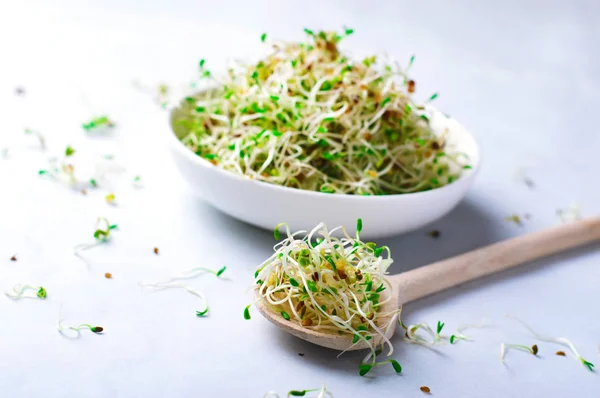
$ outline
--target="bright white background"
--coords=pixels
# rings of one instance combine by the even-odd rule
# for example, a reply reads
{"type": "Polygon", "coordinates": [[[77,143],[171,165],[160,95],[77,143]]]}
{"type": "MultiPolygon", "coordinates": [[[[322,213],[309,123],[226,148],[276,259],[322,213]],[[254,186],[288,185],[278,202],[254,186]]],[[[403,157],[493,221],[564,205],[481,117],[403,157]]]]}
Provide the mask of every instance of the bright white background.
{"type": "Polygon", "coordinates": [[[421,95],[439,92],[438,106],[471,128],[483,149],[483,168],[468,198],[452,213],[429,228],[384,241],[391,246],[395,260],[392,271],[396,273],[499,240],[558,224],[556,209],[578,204],[585,216],[600,215],[598,152],[600,137],[595,119],[600,105],[599,4],[593,1],[391,1],[387,2],[173,1],[4,1],[0,7],[0,147],[9,147],[9,159],[0,159],[0,289],[5,292],[18,282],[45,285],[49,293],[47,301],[0,299],[0,397],[260,397],[266,392],[319,387],[324,381],[336,397],[420,397],[419,385],[428,385],[436,397],[600,396],[600,373],[587,371],[568,351],[568,359],[553,355],[561,347],[541,342],[539,358],[515,350],[508,353],[506,367],[498,360],[500,342],[531,345],[536,341],[518,325],[502,318],[502,313],[515,313],[546,334],[569,337],[587,359],[600,365],[600,311],[597,298],[600,281],[600,254],[598,245],[545,260],[407,305],[404,315],[406,323],[445,321],[448,333],[461,324],[491,318],[491,326],[469,332],[475,340],[433,350],[404,343],[398,332],[394,356],[405,368],[400,377],[384,366],[365,379],[356,374],[361,354],[347,354],[337,360],[335,353],[281,334],[256,313],[250,322],[241,317],[254,267],[269,254],[273,235],[224,216],[197,199],[176,173],[165,149],[166,117],[149,96],[133,88],[133,78],[148,85],[185,83],[192,77],[200,57],[216,69],[229,57],[253,55],[260,50],[260,35],[300,40],[303,27],[337,29],[347,24],[357,33],[344,44],[356,56],[385,51],[401,60],[417,53],[414,75],[421,95]],[[60,153],[68,143],[82,153],[115,153],[129,168],[117,193],[119,207],[107,206],[100,189],[85,196],[38,176],[48,154],[60,153]],[[227,264],[226,281],[207,276],[190,283],[205,293],[212,309],[206,320],[194,317],[199,300],[181,290],[152,293],[141,289],[137,282],[159,280],[195,266],[218,268],[227,264]],[[89,267],[72,255],[73,245],[89,242],[97,215],[120,225],[111,244],[88,251],[89,267]],[[78,341],[66,340],[54,329],[60,303],[67,323],[91,322],[106,327],[103,336],[84,333],[78,341]],[[93,114],[107,113],[119,124],[112,138],[87,138],[79,125],[93,114]],[[46,155],[37,149],[35,139],[22,134],[24,126],[43,131],[51,148],[46,155]],[[505,215],[531,213],[523,227],[504,221],[505,215]],[[145,188],[137,191],[126,181],[136,174],[143,176],[145,188]],[[536,183],[532,190],[514,175],[524,170],[536,183]],[[443,236],[433,241],[425,232],[437,227],[443,236]],[[25,87],[26,96],[14,96],[15,86],[25,87]],[[151,250],[157,245],[162,252],[157,257],[151,250]],[[112,281],[102,277],[112,271],[112,281]],[[17,252],[18,262],[8,261],[17,252]]]}

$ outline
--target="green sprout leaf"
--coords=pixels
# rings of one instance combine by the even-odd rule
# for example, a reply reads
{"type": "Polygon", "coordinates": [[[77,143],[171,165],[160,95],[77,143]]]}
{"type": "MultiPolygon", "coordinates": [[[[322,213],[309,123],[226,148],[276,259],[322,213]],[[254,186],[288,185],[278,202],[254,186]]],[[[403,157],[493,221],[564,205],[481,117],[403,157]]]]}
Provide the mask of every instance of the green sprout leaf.
{"type": "Polygon", "coordinates": [[[283,311],[281,311],[281,316],[286,320],[290,320],[290,316],[287,312],[283,311]]]}
{"type": "Polygon", "coordinates": [[[441,323],[439,320],[437,323],[437,334],[439,335],[443,328],[445,324],[446,323],[441,323]]]}
{"type": "Polygon", "coordinates": [[[455,335],[451,335],[449,340],[450,342],[450,344],[454,344],[456,337],[455,335]]]}
{"type": "Polygon", "coordinates": [[[580,360],[584,366],[585,366],[591,371],[593,371],[594,366],[595,365],[590,362],[582,358],[580,358],[580,360]]]}
{"type": "Polygon", "coordinates": [[[47,173],[47,171],[45,170],[39,170],[38,173],[39,175],[43,175],[47,173]]]}
{"type": "Polygon", "coordinates": [[[249,310],[251,305],[249,305],[245,307],[244,312],[244,319],[249,320],[251,319],[250,312],[249,310]]]}
{"type": "Polygon", "coordinates": [[[277,226],[274,230],[274,234],[273,232],[274,238],[275,240],[279,240],[280,239],[280,235],[279,226],[277,226]]]}
{"type": "Polygon", "coordinates": [[[198,317],[202,317],[206,315],[208,311],[208,307],[203,311],[196,311],[196,316],[198,317]]]}
{"type": "Polygon", "coordinates": [[[363,225],[362,224],[362,220],[363,219],[359,218],[358,217],[356,227],[357,233],[360,233],[362,230],[363,225]]]}
{"type": "Polygon", "coordinates": [[[89,183],[92,187],[97,187],[97,183],[95,179],[91,179],[90,178],[89,183]]]}
{"type": "Polygon", "coordinates": [[[202,68],[203,68],[203,67],[205,63],[205,59],[201,59],[199,62],[199,67],[202,68]]]}
{"type": "Polygon", "coordinates": [[[372,369],[373,365],[369,364],[364,364],[364,363],[359,365],[359,372],[360,376],[364,376],[372,369]]]}
{"type": "Polygon", "coordinates": [[[314,36],[314,32],[312,30],[305,28],[304,27],[304,32],[309,35],[312,36],[314,36]]]}
{"type": "Polygon", "coordinates": [[[345,32],[344,30],[346,36],[348,36],[352,34],[353,32],[354,34],[354,30],[350,28],[345,28],[345,32]]]}
{"type": "Polygon", "coordinates": [[[36,294],[38,298],[43,299],[45,299],[47,296],[47,292],[45,288],[44,287],[40,287],[36,294]]]}
{"type": "Polygon", "coordinates": [[[396,360],[392,359],[388,361],[392,364],[392,365],[394,369],[398,374],[402,372],[402,368],[401,366],[396,360]]]}
{"type": "Polygon", "coordinates": [[[224,266],[216,272],[216,276],[218,277],[225,272],[225,271],[227,267],[225,266],[224,266]]]}
{"type": "Polygon", "coordinates": [[[353,337],[352,343],[354,344],[358,342],[360,338],[360,335],[356,334],[353,337]]]}
{"type": "Polygon", "coordinates": [[[312,281],[308,280],[309,281],[306,281],[308,288],[313,292],[317,292],[318,290],[316,283],[312,281]]]}
{"type": "Polygon", "coordinates": [[[298,280],[297,282],[294,278],[290,278],[289,281],[292,286],[297,287],[299,286],[298,280]]]}
{"type": "Polygon", "coordinates": [[[75,152],[75,151],[71,146],[67,146],[65,150],[65,156],[68,157],[72,156],[75,152]]]}
{"type": "Polygon", "coordinates": [[[260,38],[263,43],[265,42],[267,35],[266,33],[263,33],[260,38]]]}
{"type": "Polygon", "coordinates": [[[305,396],[308,391],[308,390],[292,390],[288,392],[288,397],[291,396],[305,396]]]}
{"type": "Polygon", "coordinates": [[[384,249],[384,247],[379,247],[374,250],[374,255],[377,257],[379,257],[382,253],[384,249]]]}

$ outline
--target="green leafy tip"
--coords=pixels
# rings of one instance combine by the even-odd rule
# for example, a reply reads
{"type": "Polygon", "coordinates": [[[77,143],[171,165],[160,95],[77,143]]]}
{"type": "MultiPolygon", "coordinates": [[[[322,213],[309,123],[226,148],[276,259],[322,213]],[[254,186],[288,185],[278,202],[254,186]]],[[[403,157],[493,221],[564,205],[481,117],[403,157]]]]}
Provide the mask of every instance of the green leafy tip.
{"type": "Polygon", "coordinates": [[[65,150],[65,156],[68,157],[72,156],[75,152],[75,151],[71,146],[67,146],[65,150]]]}
{"type": "Polygon", "coordinates": [[[356,227],[357,233],[360,233],[362,230],[363,225],[362,224],[362,220],[363,219],[359,218],[357,219],[357,223],[356,227]]]}
{"type": "Polygon", "coordinates": [[[251,319],[250,313],[250,309],[249,311],[251,305],[249,305],[245,307],[244,312],[244,319],[249,320],[251,319]]]}
{"type": "Polygon", "coordinates": [[[280,238],[280,234],[279,227],[276,227],[274,230],[274,231],[273,235],[275,240],[279,240],[280,238]]]}
{"type": "Polygon", "coordinates": [[[357,334],[356,333],[353,337],[352,343],[355,344],[359,341],[360,337],[361,336],[357,334]]]}
{"type": "Polygon", "coordinates": [[[433,101],[434,100],[438,97],[438,93],[434,93],[429,99],[429,101],[433,101]]]}
{"type": "Polygon", "coordinates": [[[266,39],[267,35],[266,33],[263,33],[260,38],[261,38],[261,42],[263,42],[264,43],[266,39]]]}
{"type": "Polygon", "coordinates": [[[287,312],[283,311],[281,311],[281,316],[286,320],[290,320],[290,316],[287,312]]]}
{"type": "Polygon", "coordinates": [[[345,35],[347,36],[352,34],[353,32],[354,34],[354,30],[350,28],[345,28],[345,35]]]}
{"type": "Polygon", "coordinates": [[[441,332],[445,324],[446,323],[443,323],[439,321],[438,320],[437,327],[437,334],[439,335],[441,332]]]}
{"type": "Polygon", "coordinates": [[[92,187],[97,187],[97,183],[95,179],[91,179],[90,178],[89,183],[92,187]]]}
{"type": "Polygon", "coordinates": [[[396,360],[392,359],[388,361],[392,364],[392,365],[394,369],[398,374],[402,372],[402,368],[401,366],[396,360]]]}
{"type": "Polygon", "coordinates": [[[104,329],[102,328],[104,327],[98,326],[94,326],[96,327],[91,327],[90,330],[94,333],[102,333],[104,329]]]}
{"type": "Polygon", "coordinates": [[[288,397],[293,396],[305,396],[308,391],[308,390],[292,390],[288,392],[288,397]]]}
{"type": "Polygon", "coordinates": [[[225,272],[225,271],[227,267],[225,266],[224,266],[216,272],[216,276],[218,277],[225,272]]]}
{"type": "Polygon", "coordinates": [[[373,365],[369,364],[364,364],[364,363],[359,365],[359,372],[360,376],[364,376],[372,369],[373,365]]]}
{"type": "Polygon", "coordinates": [[[312,36],[314,36],[314,32],[312,30],[305,28],[304,27],[304,32],[309,35],[312,36]]]}
{"type": "Polygon", "coordinates": [[[46,173],[48,172],[45,170],[40,170],[38,171],[39,175],[47,174],[46,173]]]}
{"type": "Polygon", "coordinates": [[[208,307],[203,311],[196,311],[196,315],[197,317],[201,317],[205,316],[208,312],[208,307]]]}
{"type": "Polygon", "coordinates": [[[451,335],[449,340],[450,342],[450,344],[454,344],[456,337],[455,335],[451,335]]]}
{"type": "Polygon", "coordinates": [[[585,360],[586,359],[580,358],[580,360],[584,366],[585,366],[591,371],[593,371],[594,366],[595,365],[590,362],[585,360]]]}
{"type": "Polygon", "coordinates": [[[294,287],[298,287],[299,285],[298,280],[297,282],[294,278],[290,278],[289,280],[290,284],[294,287]]]}
{"type": "Polygon", "coordinates": [[[205,59],[201,59],[199,62],[199,67],[202,68],[203,68],[203,67],[205,63],[205,59]]]}
{"type": "Polygon", "coordinates": [[[44,287],[40,287],[36,294],[38,298],[43,299],[45,299],[47,296],[47,292],[45,288],[44,287]]]}

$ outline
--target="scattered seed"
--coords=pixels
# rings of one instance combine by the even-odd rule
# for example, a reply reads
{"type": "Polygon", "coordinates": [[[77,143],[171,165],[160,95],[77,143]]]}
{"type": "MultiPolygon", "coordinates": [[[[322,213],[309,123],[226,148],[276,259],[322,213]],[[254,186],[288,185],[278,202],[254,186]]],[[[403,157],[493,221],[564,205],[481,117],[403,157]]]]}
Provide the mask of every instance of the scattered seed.
{"type": "Polygon", "coordinates": [[[305,354],[303,353],[298,353],[298,355],[303,357],[305,354]]]}
{"type": "Polygon", "coordinates": [[[112,274],[107,272],[107,273],[104,274],[105,278],[110,279],[112,278],[112,274]]]}
{"type": "Polygon", "coordinates": [[[81,193],[84,195],[87,195],[87,191],[85,189],[81,189],[81,193]]]}
{"type": "Polygon", "coordinates": [[[14,255],[9,259],[12,261],[17,261],[17,259],[16,254],[14,255]]]}
{"type": "Polygon", "coordinates": [[[556,354],[558,356],[566,356],[566,353],[563,351],[557,351],[556,354]]]}
{"type": "Polygon", "coordinates": [[[413,80],[409,80],[407,89],[409,93],[414,93],[415,91],[415,81],[413,80]]]}
{"type": "Polygon", "coordinates": [[[429,232],[428,231],[428,235],[433,238],[435,239],[439,238],[441,234],[439,230],[433,230],[429,232]]]}
{"type": "Polygon", "coordinates": [[[531,346],[532,350],[532,351],[534,355],[537,355],[538,351],[538,346],[535,344],[531,346]]]}
{"type": "Polygon", "coordinates": [[[426,393],[430,393],[431,391],[429,387],[425,386],[421,386],[420,389],[422,392],[426,393]]]}
{"type": "Polygon", "coordinates": [[[154,253],[158,255],[159,253],[159,248],[155,247],[154,246],[154,250],[153,248],[154,253]]]}

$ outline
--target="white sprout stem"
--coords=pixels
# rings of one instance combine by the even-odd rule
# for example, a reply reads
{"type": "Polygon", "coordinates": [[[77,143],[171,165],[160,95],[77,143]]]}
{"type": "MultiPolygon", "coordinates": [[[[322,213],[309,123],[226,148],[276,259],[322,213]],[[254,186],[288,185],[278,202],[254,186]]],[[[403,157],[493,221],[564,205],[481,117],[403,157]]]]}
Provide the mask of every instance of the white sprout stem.
{"type": "Polygon", "coordinates": [[[6,292],[5,293],[6,296],[14,300],[19,300],[23,298],[38,298],[37,294],[28,295],[26,292],[31,290],[36,292],[40,289],[39,285],[38,287],[29,285],[24,285],[18,284],[13,287],[12,291],[6,292]]]}
{"type": "Polygon", "coordinates": [[[160,282],[158,283],[140,283],[141,287],[146,287],[153,288],[159,290],[174,288],[183,289],[189,293],[200,298],[202,300],[204,309],[208,309],[208,303],[205,297],[202,293],[190,286],[185,284],[180,283],[160,282]]]}

